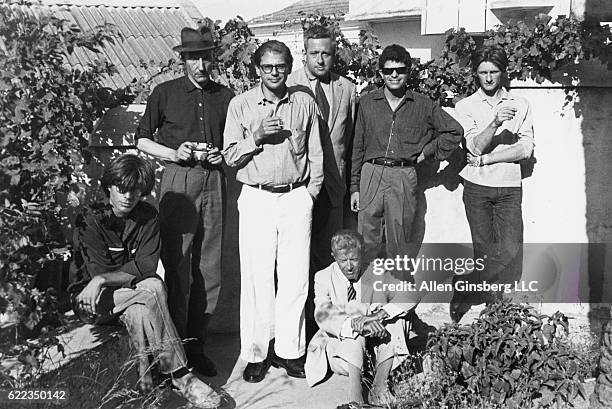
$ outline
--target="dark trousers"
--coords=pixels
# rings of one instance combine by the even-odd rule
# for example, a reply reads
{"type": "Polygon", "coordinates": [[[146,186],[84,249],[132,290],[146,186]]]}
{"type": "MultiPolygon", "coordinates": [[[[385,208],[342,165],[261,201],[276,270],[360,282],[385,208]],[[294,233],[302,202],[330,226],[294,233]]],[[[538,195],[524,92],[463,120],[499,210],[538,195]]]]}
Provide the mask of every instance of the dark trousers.
{"type": "Polygon", "coordinates": [[[206,169],[199,166],[191,168],[171,164],[166,167],[161,181],[160,220],[160,229],[162,249],[161,257],[166,273],[165,279],[168,289],[169,310],[181,338],[194,338],[203,342],[210,317],[216,307],[220,289],[221,259],[223,223],[223,193],[224,183],[222,171],[206,169]]]}
{"type": "Polygon", "coordinates": [[[331,252],[331,239],[334,233],[335,233],[343,228],[343,203],[333,207],[325,186],[323,186],[320,193],[315,202],[313,210],[310,269],[315,273],[327,267],[334,261],[331,252]]]}
{"type": "Polygon", "coordinates": [[[479,273],[475,271],[467,277],[455,276],[455,280],[462,279],[475,283],[483,281],[501,283],[510,283],[520,279],[522,273],[523,237],[523,228],[521,204],[522,200],[522,187],[492,187],[484,186],[465,181],[463,196],[467,219],[470,227],[475,258],[484,258],[485,269],[479,273]]]}
{"type": "Polygon", "coordinates": [[[334,260],[331,253],[331,239],[334,233],[343,228],[343,202],[337,206],[333,206],[324,184],[314,204],[313,211],[311,242],[309,286],[309,292],[305,307],[306,327],[306,339],[308,343],[318,329],[317,325],[314,318],[314,277],[317,272],[329,266],[334,260]]]}
{"type": "Polygon", "coordinates": [[[417,203],[416,193],[417,189],[417,174],[414,167],[388,167],[366,163],[362,167],[360,187],[360,210],[358,216],[358,231],[363,235],[366,245],[366,256],[370,259],[381,256],[393,258],[398,255],[412,254],[410,241],[417,203]],[[385,252],[379,251],[383,240],[383,233],[386,240],[385,252]]]}

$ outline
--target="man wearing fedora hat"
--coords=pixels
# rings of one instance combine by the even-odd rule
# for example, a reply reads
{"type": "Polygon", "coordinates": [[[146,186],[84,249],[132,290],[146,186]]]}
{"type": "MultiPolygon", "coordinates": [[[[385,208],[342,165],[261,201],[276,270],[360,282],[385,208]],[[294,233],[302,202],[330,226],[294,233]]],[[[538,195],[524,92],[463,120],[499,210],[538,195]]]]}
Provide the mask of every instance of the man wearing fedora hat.
{"type": "Polygon", "coordinates": [[[184,65],[185,76],[158,85],[152,91],[136,134],[137,148],[165,162],[165,169],[161,180],[160,199],[161,257],[166,273],[169,309],[180,337],[191,339],[185,347],[190,365],[206,376],[216,376],[215,366],[203,353],[203,343],[208,323],[217,303],[220,287],[224,176],[221,167],[223,160],[219,150],[223,145],[223,132],[228,104],[234,95],[232,91],[210,79],[210,72],[214,59],[215,44],[212,33],[206,26],[196,29],[186,27],[181,30],[181,44],[172,49],[179,52],[184,65]]]}

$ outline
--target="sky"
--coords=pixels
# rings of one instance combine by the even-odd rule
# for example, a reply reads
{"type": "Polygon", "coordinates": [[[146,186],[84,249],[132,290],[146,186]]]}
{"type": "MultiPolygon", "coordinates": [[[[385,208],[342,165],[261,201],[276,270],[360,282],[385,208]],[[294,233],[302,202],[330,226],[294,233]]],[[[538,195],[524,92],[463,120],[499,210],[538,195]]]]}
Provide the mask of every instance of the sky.
{"type": "Polygon", "coordinates": [[[298,0],[206,0],[191,0],[204,16],[216,20],[220,20],[224,22],[239,15],[246,21],[258,16],[276,11],[288,6],[298,1],[298,0]]]}

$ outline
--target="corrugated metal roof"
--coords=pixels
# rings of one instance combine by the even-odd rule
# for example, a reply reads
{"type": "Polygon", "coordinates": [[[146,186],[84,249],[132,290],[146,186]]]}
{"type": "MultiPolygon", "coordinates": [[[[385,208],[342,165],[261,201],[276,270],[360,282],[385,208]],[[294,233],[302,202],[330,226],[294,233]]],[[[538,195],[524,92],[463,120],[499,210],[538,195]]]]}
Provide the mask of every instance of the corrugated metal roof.
{"type": "MultiPolygon", "coordinates": [[[[111,6],[97,3],[109,3],[103,0],[74,1],[78,4],[65,4],[60,0],[55,3],[51,0],[45,0],[46,4],[29,6],[21,5],[13,8],[31,15],[50,14],[75,24],[84,32],[107,23],[113,24],[121,37],[114,39],[114,44],[106,42],[99,55],[84,48],[77,48],[72,55],[67,56],[67,62],[70,66],[81,68],[96,60],[108,59],[117,69],[117,73],[103,80],[104,85],[113,88],[124,87],[136,79],[146,77],[157,72],[156,67],[142,68],[140,61],[155,65],[164,64],[171,58],[179,58],[171,48],[180,43],[180,30],[186,26],[195,27],[195,21],[183,12],[180,1],[165,0],[155,3],[151,6],[136,6],[130,3],[120,7],[116,2],[111,6]]],[[[157,84],[177,76],[170,73],[165,73],[153,79],[153,83],[157,84]]]]}
{"type": "Polygon", "coordinates": [[[349,0],[302,0],[278,11],[251,19],[248,23],[251,25],[257,24],[274,23],[289,21],[300,18],[300,12],[307,14],[317,13],[328,16],[333,15],[340,16],[349,13],[349,0]]]}

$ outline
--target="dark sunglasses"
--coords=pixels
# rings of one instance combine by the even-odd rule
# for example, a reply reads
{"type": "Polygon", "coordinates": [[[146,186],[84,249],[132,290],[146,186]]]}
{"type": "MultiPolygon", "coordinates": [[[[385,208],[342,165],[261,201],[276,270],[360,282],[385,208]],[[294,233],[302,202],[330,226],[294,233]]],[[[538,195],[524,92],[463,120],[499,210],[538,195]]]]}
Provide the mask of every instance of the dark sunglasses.
{"type": "Polygon", "coordinates": [[[381,71],[383,75],[392,75],[394,71],[396,71],[398,75],[403,75],[408,73],[409,68],[404,66],[405,67],[386,68],[382,68],[381,71]]]}
{"type": "Polygon", "coordinates": [[[279,73],[284,73],[286,72],[288,68],[286,64],[279,64],[275,65],[269,64],[264,64],[260,66],[264,73],[269,74],[273,71],[274,67],[277,71],[279,73]]]}

